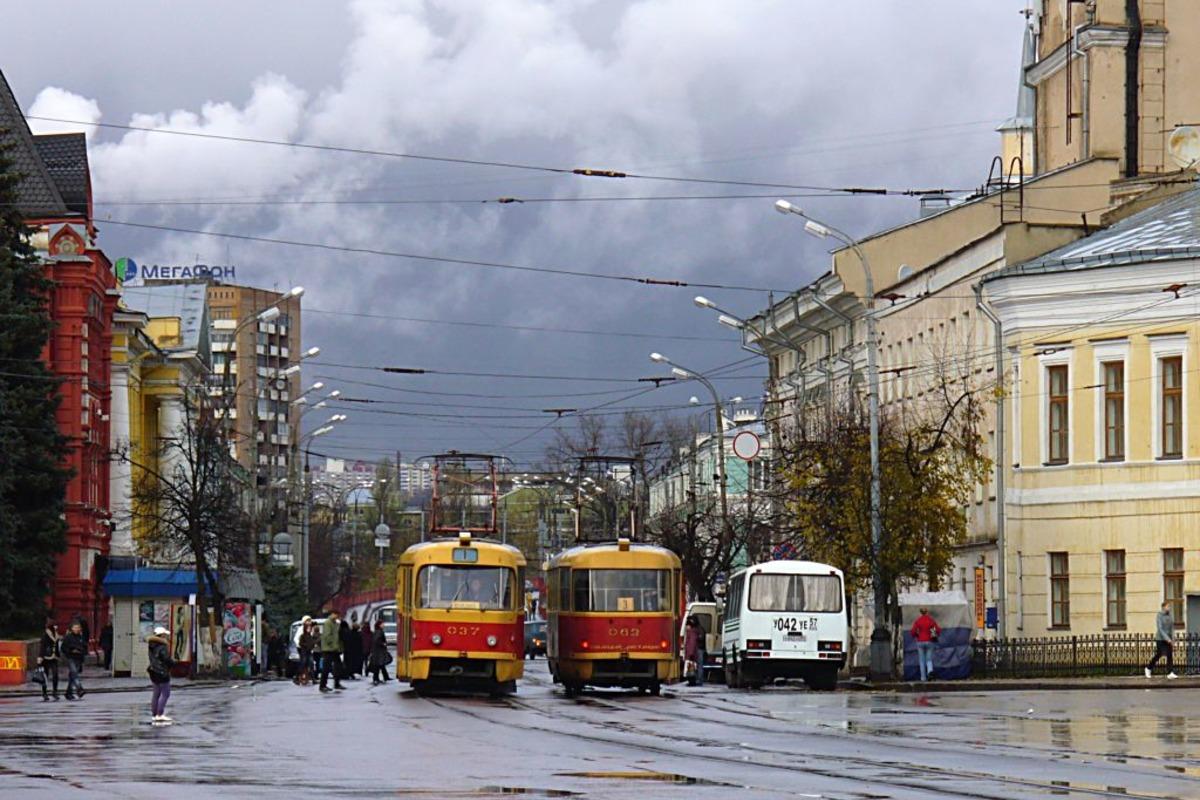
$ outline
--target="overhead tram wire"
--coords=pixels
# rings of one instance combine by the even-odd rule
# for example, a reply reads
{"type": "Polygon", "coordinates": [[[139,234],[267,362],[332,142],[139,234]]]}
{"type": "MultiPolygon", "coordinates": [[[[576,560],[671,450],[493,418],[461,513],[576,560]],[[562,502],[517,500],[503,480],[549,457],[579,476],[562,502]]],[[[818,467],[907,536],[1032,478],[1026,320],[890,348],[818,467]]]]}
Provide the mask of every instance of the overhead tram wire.
{"type": "Polygon", "coordinates": [[[948,189],[892,189],[876,187],[834,187],[800,184],[648,174],[625,170],[549,166],[510,161],[502,161],[379,150],[375,149],[220,134],[69,119],[27,114],[27,119],[42,121],[192,138],[214,141],[235,142],[318,151],[461,165],[494,167],[558,175],[672,182],[678,183],[834,192],[849,194],[899,195],[914,196],[945,193],[948,189]]]}
{"type": "Polygon", "coordinates": [[[107,219],[100,223],[133,228],[211,237],[363,255],[369,255],[451,265],[476,267],[632,283],[650,286],[703,288],[718,290],[764,293],[786,291],[777,288],[734,285],[687,281],[676,279],[602,273],[554,267],[519,265],[502,262],[411,253],[276,238],[119,220],[107,219]]]}

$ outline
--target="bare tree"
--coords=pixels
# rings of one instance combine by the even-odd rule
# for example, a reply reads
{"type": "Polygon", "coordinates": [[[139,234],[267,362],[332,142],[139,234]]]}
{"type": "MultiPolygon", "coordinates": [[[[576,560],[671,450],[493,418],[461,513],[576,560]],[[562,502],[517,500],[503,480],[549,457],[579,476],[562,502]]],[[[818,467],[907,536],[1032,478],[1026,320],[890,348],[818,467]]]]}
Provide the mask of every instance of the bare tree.
{"type": "Polygon", "coordinates": [[[210,655],[215,658],[219,651],[219,622],[225,598],[218,574],[224,570],[250,567],[253,563],[253,538],[250,520],[241,503],[242,492],[222,425],[209,409],[203,389],[189,386],[180,405],[181,419],[177,428],[159,439],[154,447],[137,454],[127,449],[115,455],[133,465],[136,476],[132,490],[131,525],[144,549],[157,561],[193,569],[196,578],[198,606],[208,632],[210,655]]]}

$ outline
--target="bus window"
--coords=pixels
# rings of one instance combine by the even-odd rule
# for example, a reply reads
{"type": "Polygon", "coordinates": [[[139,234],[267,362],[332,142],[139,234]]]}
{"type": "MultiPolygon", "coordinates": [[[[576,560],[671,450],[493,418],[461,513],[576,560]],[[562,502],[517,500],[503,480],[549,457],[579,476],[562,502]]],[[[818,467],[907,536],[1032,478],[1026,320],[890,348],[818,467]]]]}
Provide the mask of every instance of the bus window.
{"type": "Polygon", "coordinates": [[[572,577],[574,586],[574,611],[660,612],[671,611],[671,574],[669,570],[599,569],[595,570],[575,570],[572,577]]]}
{"type": "Polygon", "coordinates": [[[803,612],[813,613],[834,613],[842,611],[843,603],[841,579],[836,575],[765,574],[754,574],[750,581],[749,608],[753,611],[803,612]]]}
{"type": "Polygon", "coordinates": [[[743,590],[745,578],[745,573],[742,573],[732,579],[727,590],[725,619],[730,620],[736,620],[740,619],[742,606],[743,590]]]}
{"type": "Polygon", "coordinates": [[[468,607],[486,610],[513,610],[512,570],[500,567],[483,567],[452,565],[428,565],[421,569],[418,580],[419,604],[420,608],[443,608],[468,607]]]}

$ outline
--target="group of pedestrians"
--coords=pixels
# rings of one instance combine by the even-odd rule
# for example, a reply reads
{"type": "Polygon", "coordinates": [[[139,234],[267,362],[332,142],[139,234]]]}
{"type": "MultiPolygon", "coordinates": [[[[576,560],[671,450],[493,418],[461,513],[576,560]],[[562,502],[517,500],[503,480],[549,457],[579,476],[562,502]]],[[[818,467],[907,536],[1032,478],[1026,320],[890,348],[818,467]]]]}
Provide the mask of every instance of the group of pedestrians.
{"type": "Polygon", "coordinates": [[[326,692],[344,689],[342,678],[356,680],[361,676],[372,675],[374,685],[391,680],[386,669],[393,659],[388,649],[383,620],[377,620],[373,631],[368,623],[349,625],[336,610],[331,612],[319,626],[310,616],[304,616],[298,642],[299,664],[295,680],[298,685],[309,685],[317,680],[320,692],[326,692]],[[331,676],[333,680],[332,688],[328,685],[331,676]]]}
{"type": "Polygon", "coordinates": [[[72,622],[66,635],[60,636],[57,623],[51,618],[47,618],[40,644],[35,679],[42,687],[43,701],[59,700],[60,663],[65,662],[68,672],[68,682],[65,696],[67,700],[81,700],[85,693],[81,680],[84,661],[88,650],[86,635],[81,621],[77,620],[72,622]]]}

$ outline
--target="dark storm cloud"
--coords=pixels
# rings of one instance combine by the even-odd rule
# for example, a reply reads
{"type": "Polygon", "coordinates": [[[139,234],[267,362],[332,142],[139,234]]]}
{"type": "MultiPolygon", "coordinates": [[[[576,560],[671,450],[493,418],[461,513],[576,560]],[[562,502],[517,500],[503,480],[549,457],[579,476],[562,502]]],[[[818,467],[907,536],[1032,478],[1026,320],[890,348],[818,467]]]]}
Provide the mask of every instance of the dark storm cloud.
{"type": "MultiPolygon", "coordinates": [[[[999,141],[992,128],[1014,105],[1022,3],[1010,1],[720,3],[676,0],[633,2],[414,2],[204,4],[204,13],[156,3],[126,3],[100,11],[81,3],[54,18],[59,40],[79,36],[106,46],[46,51],[5,35],[5,69],[28,113],[148,127],[514,162],[818,185],[971,186],[980,182],[999,141]]],[[[387,316],[720,339],[713,317],[693,307],[689,291],[135,230],[103,224],[105,218],[373,249],[698,281],[794,289],[827,268],[828,257],[795,223],[771,212],[771,200],[480,205],[252,204],[260,200],[527,198],[731,193],[734,187],[596,179],[184,138],[153,133],[100,130],[92,134],[93,180],[106,251],[159,263],[236,263],[241,280],[268,286],[306,285],[308,308],[373,315],[305,314],[305,342],[322,346],[321,364],[307,370],[354,396],[429,404],[370,408],[454,415],[448,418],[371,414],[360,404],[328,448],[365,454],[504,447],[525,461],[542,447],[537,408],[593,406],[621,395],[561,396],[639,386],[436,376],[389,376],[344,365],[399,365],[471,371],[636,378],[661,372],[646,359],[652,349],[704,370],[746,356],[734,343],[473,328],[383,319],[387,316]],[[237,200],[241,205],[102,205],[108,201],[237,200]],[[521,395],[502,399],[467,399],[418,392],[521,395]],[[362,381],[417,390],[400,393],[348,383],[362,381]],[[494,404],[494,410],[458,409],[451,404],[494,404]]],[[[865,233],[916,215],[914,200],[828,197],[797,201],[852,232],[865,233]]],[[[754,363],[721,385],[732,394],[757,395],[764,369],[754,363]]],[[[626,405],[683,404],[696,388],[680,385],[629,400],[626,405]]],[[[745,314],[764,305],[766,295],[703,292],[745,314]]],[[[47,22],[43,3],[5,14],[25,28],[47,22]]]]}

